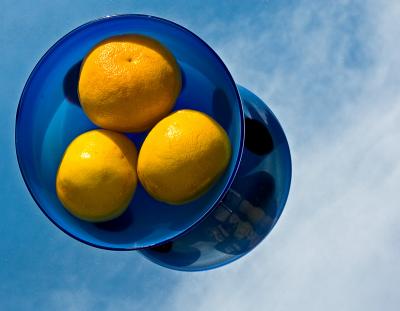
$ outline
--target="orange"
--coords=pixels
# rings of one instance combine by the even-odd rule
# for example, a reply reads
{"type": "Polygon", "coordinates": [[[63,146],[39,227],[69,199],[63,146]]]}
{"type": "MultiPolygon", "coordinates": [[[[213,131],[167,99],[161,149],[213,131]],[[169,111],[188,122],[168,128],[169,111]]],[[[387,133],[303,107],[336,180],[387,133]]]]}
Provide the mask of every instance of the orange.
{"type": "Polygon", "coordinates": [[[57,194],[64,207],[73,215],[83,220],[95,222],[110,220],[119,216],[126,210],[137,186],[137,175],[136,171],[137,151],[135,146],[125,135],[107,130],[93,130],[80,135],[74,139],[66,150],[57,172],[56,185],[57,194]]]}
{"type": "Polygon", "coordinates": [[[78,87],[79,98],[83,109],[91,121],[100,127],[107,129],[124,132],[138,132],[148,129],[169,113],[173,107],[181,89],[181,76],[179,67],[174,57],[168,49],[159,42],[143,35],[132,34],[112,37],[96,45],[85,58],[82,65],[78,87]]]}
{"type": "Polygon", "coordinates": [[[180,110],[163,119],[153,127],[143,143],[139,153],[137,170],[139,179],[148,193],[157,200],[172,204],[182,204],[196,199],[209,189],[227,168],[231,157],[231,145],[225,130],[211,117],[201,112],[193,110],[180,110]]]}

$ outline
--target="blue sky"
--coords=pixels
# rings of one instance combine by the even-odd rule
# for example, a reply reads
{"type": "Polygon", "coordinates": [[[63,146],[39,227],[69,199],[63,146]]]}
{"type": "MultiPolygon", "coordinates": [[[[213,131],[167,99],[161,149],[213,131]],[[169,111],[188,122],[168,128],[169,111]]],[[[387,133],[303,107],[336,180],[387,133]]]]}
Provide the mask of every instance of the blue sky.
{"type": "Polygon", "coordinates": [[[319,1],[312,0],[218,1],[120,1],[113,0],[55,1],[2,0],[0,76],[0,171],[3,181],[0,185],[1,218],[0,227],[0,310],[7,310],[328,310],[398,310],[400,271],[399,227],[400,133],[400,63],[398,43],[400,39],[400,2],[385,0],[353,0],[319,1]],[[237,82],[251,89],[268,103],[285,128],[292,151],[294,172],[292,188],[287,206],[278,224],[268,238],[247,256],[223,268],[202,273],[185,273],[168,270],[152,264],[134,252],[111,252],[88,247],[66,236],[48,221],[35,205],[24,185],[17,165],[14,148],[14,119],[19,97],[27,77],[42,54],[61,36],[83,23],[95,18],[116,13],[146,13],[170,19],[189,28],[209,43],[223,59],[237,82]]]}

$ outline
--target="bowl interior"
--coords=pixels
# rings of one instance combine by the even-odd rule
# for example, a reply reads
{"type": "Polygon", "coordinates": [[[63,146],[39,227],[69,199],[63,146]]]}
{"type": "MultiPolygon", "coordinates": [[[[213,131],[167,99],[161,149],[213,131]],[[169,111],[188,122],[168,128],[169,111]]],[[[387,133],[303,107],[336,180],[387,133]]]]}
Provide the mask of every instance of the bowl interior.
{"type": "MultiPolygon", "coordinates": [[[[186,231],[204,217],[222,197],[229,187],[237,170],[241,155],[243,142],[243,115],[242,108],[236,87],[228,71],[220,59],[204,42],[187,30],[171,22],[153,17],[137,15],[122,15],[98,20],[79,27],[58,41],[43,57],[36,66],[27,82],[19,104],[16,125],[16,142],[17,156],[23,176],[29,190],[42,211],[61,229],[78,240],[97,247],[113,249],[133,249],[146,247],[158,244],[173,238],[186,231]],[[111,36],[129,33],[134,33],[148,35],[162,42],[174,54],[181,68],[183,79],[183,86],[174,110],[189,108],[202,111],[210,115],[219,122],[228,133],[232,146],[232,158],[226,172],[204,196],[190,203],[179,206],[172,206],[153,200],[139,184],[128,211],[116,220],[95,224],[79,220],[68,213],[58,200],[55,189],[55,181],[57,169],[65,149],[74,138],[80,134],[97,127],[84,115],[77,96],[77,87],[81,62],[88,51],[100,41],[111,36]]],[[[139,150],[147,133],[128,134],[139,150]]]]}

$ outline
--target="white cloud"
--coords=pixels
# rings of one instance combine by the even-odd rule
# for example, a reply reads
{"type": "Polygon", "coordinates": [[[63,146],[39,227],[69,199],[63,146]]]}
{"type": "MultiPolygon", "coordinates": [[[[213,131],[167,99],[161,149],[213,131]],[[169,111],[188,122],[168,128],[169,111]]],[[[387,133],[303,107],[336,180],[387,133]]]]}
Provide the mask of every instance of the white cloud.
{"type": "Polygon", "coordinates": [[[92,310],[94,306],[94,298],[87,290],[81,289],[77,289],[72,291],[70,290],[55,290],[51,292],[48,298],[48,307],[54,310],[76,311],[79,310],[85,311],[86,310],[92,310]]]}
{"type": "Polygon", "coordinates": [[[243,32],[236,33],[226,42],[220,42],[217,47],[239,80],[269,101],[286,128],[293,152],[294,174],[292,189],[286,209],[277,226],[266,240],[248,256],[226,267],[213,271],[182,276],[182,281],[175,293],[173,310],[201,310],[397,310],[400,302],[397,287],[400,277],[398,240],[400,215],[399,207],[400,153],[400,62],[398,55],[400,4],[388,1],[373,2],[339,1],[329,5],[323,2],[303,1],[300,5],[280,16],[285,21],[278,34],[290,38],[281,42],[287,43],[287,50],[271,52],[271,43],[265,42],[275,29],[266,29],[252,45],[251,20],[243,21],[243,32]],[[270,72],[265,72],[256,64],[262,55],[279,61],[270,72]],[[285,65],[290,55],[296,60],[289,66],[285,65]]]}

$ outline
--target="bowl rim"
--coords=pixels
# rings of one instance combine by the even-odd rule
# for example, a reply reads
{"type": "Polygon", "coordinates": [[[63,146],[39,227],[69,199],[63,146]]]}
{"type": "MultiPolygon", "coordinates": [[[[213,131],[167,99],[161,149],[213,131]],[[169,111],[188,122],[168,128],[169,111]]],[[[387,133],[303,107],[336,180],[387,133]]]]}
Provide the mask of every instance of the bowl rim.
{"type": "Polygon", "coordinates": [[[18,103],[15,118],[14,142],[18,166],[25,185],[34,201],[43,213],[56,227],[69,236],[78,241],[93,247],[106,250],[121,251],[127,251],[144,249],[157,246],[177,238],[187,233],[209,216],[226,194],[231,186],[239,168],[243,153],[244,143],[244,114],[242,101],[236,84],[229,70],[218,54],[200,37],[185,27],[174,22],[157,16],[145,14],[117,14],[113,15],[108,15],[91,20],[76,27],[57,40],[41,57],[34,67],[26,81],[18,103]],[[57,48],[63,44],[65,40],[75,35],[76,32],[81,31],[88,27],[98,24],[118,19],[127,19],[125,18],[142,19],[150,19],[162,23],[168,24],[192,36],[210,52],[222,66],[226,72],[227,77],[234,87],[234,94],[239,104],[240,124],[240,137],[239,148],[236,162],[234,165],[233,171],[225,185],[223,190],[206,211],[188,228],[178,234],[163,241],[144,246],[134,247],[107,246],[91,242],[71,232],[52,218],[41,205],[30,185],[28,177],[22,166],[23,161],[21,155],[18,139],[22,132],[20,120],[22,108],[26,100],[26,96],[28,89],[38,70],[47,59],[53,52],[57,48]]]}

